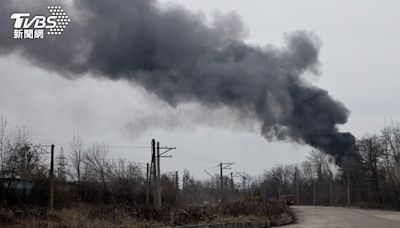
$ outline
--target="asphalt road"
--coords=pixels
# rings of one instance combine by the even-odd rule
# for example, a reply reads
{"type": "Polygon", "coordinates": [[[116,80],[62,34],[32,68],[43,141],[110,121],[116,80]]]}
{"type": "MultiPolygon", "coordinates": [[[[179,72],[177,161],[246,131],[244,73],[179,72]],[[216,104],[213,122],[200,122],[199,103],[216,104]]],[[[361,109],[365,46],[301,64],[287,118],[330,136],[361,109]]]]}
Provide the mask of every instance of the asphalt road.
{"type": "Polygon", "coordinates": [[[385,211],[379,210],[372,210],[354,209],[338,207],[325,207],[303,206],[295,206],[294,208],[297,213],[299,220],[297,224],[285,226],[291,228],[400,228],[400,212],[385,211]]]}

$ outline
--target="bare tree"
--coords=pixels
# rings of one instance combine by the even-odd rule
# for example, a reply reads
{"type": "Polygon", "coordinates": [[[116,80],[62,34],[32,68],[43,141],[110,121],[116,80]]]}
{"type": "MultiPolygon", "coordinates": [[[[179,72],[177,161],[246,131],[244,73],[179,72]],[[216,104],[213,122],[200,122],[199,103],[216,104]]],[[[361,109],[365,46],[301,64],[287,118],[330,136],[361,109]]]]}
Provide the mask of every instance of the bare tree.
{"type": "Polygon", "coordinates": [[[8,145],[9,149],[5,151],[5,170],[11,177],[15,177],[17,175],[26,178],[31,176],[39,166],[39,154],[37,150],[30,145],[32,145],[29,138],[29,134],[25,127],[18,127],[11,133],[11,139],[8,145]]]}
{"type": "MultiPolygon", "coordinates": [[[[316,185],[315,187],[316,181],[316,172],[315,172],[313,164],[309,161],[304,161],[301,165],[303,177],[305,178],[305,185],[306,183],[309,187],[310,185],[312,189],[310,189],[312,194],[310,198],[312,199],[312,204],[315,205],[316,203],[316,185]]],[[[308,193],[307,195],[309,195],[308,193]]]]}
{"type": "Polygon", "coordinates": [[[107,185],[109,173],[107,172],[109,169],[109,163],[107,160],[108,148],[106,145],[102,144],[92,144],[88,149],[86,154],[85,152],[85,174],[86,178],[89,177],[89,176],[102,184],[103,192],[103,200],[105,200],[106,199],[107,185]]]}
{"type": "Polygon", "coordinates": [[[367,136],[358,141],[357,144],[358,150],[362,158],[363,163],[368,176],[369,177],[367,181],[371,181],[372,190],[375,195],[375,199],[380,203],[382,203],[381,191],[380,186],[380,178],[382,170],[382,160],[384,153],[384,147],[381,139],[376,135],[370,135],[372,136],[367,136]]]}
{"type": "Polygon", "coordinates": [[[339,193],[344,201],[342,203],[348,206],[352,205],[353,203],[366,195],[362,187],[364,181],[362,168],[363,166],[362,162],[361,157],[357,156],[349,156],[342,158],[339,175],[341,180],[338,181],[342,184],[342,191],[339,193]]]}
{"type": "Polygon", "coordinates": [[[137,196],[142,196],[140,192],[144,190],[145,180],[142,171],[140,167],[140,164],[122,159],[115,160],[107,162],[107,170],[108,178],[110,183],[109,188],[112,193],[113,198],[117,198],[119,200],[124,199],[127,201],[131,200],[134,202],[138,201],[137,196]]]}
{"type": "Polygon", "coordinates": [[[319,189],[318,191],[320,200],[330,205],[334,204],[333,203],[333,195],[332,191],[333,187],[332,188],[333,182],[333,163],[332,165],[333,158],[328,155],[321,150],[315,150],[315,149],[310,152],[308,159],[312,165],[315,173],[315,178],[313,184],[313,189],[314,201],[316,201],[316,189],[318,184],[319,189]],[[325,188],[327,185],[327,192],[321,189],[321,187],[325,188]]]}
{"type": "Polygon", "coordinates": [[[73,171],[73,173],[70,173],[71,178],[76,181],[77,181],[78,187],[78,189],[81,181],[81,177],[85,155],[83,146],[83,142],[82,138],[78,135],[74,135],[70,144],[71,149],[71,153],[70,154],[69,159],[72,165],[73,171]]]}
{"type": "Polygon", "coordinates": [[[400,196],[399,191],[400,169],[400,124],[396,122],[386,127],[382,131],[382,135],[384,146],[385,153],[384,154],[384,166],[387,173],[389,179],[392,185],[393,189],[396,199],[399,199],[400,196]]]}

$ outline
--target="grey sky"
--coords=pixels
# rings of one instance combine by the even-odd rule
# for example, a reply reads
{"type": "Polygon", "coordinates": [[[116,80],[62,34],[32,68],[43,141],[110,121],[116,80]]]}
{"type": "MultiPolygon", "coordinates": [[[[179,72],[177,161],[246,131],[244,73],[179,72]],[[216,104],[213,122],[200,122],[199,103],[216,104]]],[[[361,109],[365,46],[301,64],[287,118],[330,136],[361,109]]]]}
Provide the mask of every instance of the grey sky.
{"type": "MultiPolygon", "coordinates": [[[[87,143],[102,142],[117,146],[125,145],[148,146],[152,137],[159,139],[162,144],[177,146],[178,150],[172,153],[176,158],[166,159],[163,163],[164,170],[182,170],[186,167],[197,176],[204,177],[203,169],[209,168],[221,161],[235,162],[234,171],[246,171],[254,175],[258,174],[277,163],[285,164],[299,162],[307,156],[308,147],[301,145],[282,142],[269,142],[260,135],[255,124],[250,121],[242,121],[227,110],[215,110],[205,109],[195,104],[189,104],[173,109],[153,95],[147,93],[140,87],[121,82],[93,79],[89,76],[78,80],[69,81],[51,73],[41,70],[14,54],[0,58],[0,113],[12,122],[24,125],[31,129],[32,136],[36,142],[47,142],[44,140],[68,141],[74,132],[79,132],[87,143]],[[148,124],[137,126],[138,120],[152,120],[148,124]],[[205,116],[212,121],[204,121],[205,116]]],[[[343,102],[351,111],[349,122],[340,129],[350,131],[358,137],[369,132],[377,132],[386,123],[397,119],[400,113],[400,108],[395,99],[400,93],[396,88],[400,81],[396,76],[399,71],[400,33],[398,23],[400,19],[397,10],[400,4],[395,1],[285,1],[201,0],[173,0],[195,11],[200,10],[209,16],[215,9],[224,12],[234,10],[241,16],[249,31],[247,42],[263,45],[269,44],[282,45],[284,33],[302,29],[314,31],[321,39],[323,44],[320,55],[322,76],[310,76],[313,83],[327,90],[337,99],[343,102]]],[[[145,149],[121,148],[111,147],[112,155],[143,162],[148,161],[149,151],[145,149]]]]}

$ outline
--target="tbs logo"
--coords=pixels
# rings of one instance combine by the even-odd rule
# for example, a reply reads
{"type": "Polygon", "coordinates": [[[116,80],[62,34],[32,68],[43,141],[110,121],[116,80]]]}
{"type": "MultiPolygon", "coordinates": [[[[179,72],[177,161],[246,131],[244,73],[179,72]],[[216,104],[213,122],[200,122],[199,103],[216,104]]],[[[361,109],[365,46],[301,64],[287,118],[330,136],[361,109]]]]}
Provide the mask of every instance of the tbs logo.
{"type": "Polygon", "coordinates": [[[52,15],[48,16],[39,15],[31,17],[31,13],[13,13],[10,18],[14,21],[14,39],[43,39],[45,34],[45,29],[48,35],[61,35],[71,21],[71,20],[61,6],[48,6],[48,9],[52,15]]]}

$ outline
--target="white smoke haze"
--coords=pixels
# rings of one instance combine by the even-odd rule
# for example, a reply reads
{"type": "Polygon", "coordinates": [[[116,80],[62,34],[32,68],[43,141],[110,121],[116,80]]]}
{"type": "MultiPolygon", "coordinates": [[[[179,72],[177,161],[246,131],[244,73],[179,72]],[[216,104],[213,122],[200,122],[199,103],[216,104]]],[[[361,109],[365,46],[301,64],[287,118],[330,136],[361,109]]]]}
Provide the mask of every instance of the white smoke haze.
{"type": "Polygon", "coordinates": [[[136,118],[128,123],[127,123],[126,128],[132,136],[137,136],[153,128],[171,131],[179,131],[189,133],[191,133],[201,127],[220,128],[237,131],[258,132],[260,128],[260,124],[249,116],[238,112],[235,112],[227,107],[216,109],[209,108],[195,103],[187,103],[174,108],[173,107],[164,105],[155,109],[156,113],[147,111],[139,113],[135,112],[136,118]]]}

